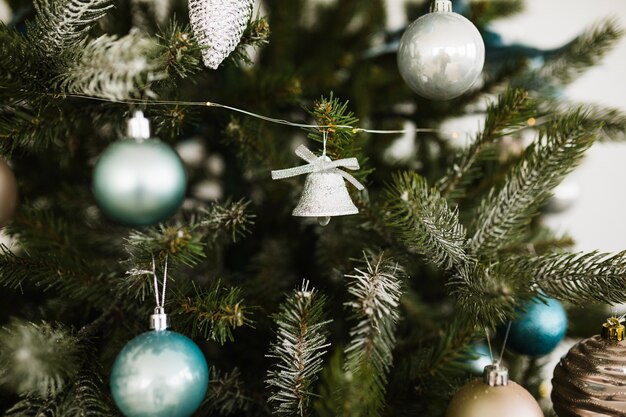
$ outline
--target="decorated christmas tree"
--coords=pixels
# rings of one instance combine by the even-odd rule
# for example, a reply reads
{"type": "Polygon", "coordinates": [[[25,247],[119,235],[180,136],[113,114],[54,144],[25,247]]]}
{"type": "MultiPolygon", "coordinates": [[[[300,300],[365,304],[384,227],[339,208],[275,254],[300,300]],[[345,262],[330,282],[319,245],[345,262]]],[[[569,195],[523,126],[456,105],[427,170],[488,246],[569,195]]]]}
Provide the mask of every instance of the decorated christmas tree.
{"type": "Polygon", "coordinates": [[[626,116],[616,109],[565,100],[560,90],[600,61],[622,34],[614,20],[602,21],[554,51],[502,43],[488,23],[521,11],[523,0],[413,2],[406,8],[411,26],[398,33],[387,32],[384,0],[262,0],[58,0],[9,0],[10,18],[0,26],[0,221],[4,242],[0,248],[0,410],[7,416],[76,416],[179,417],[198,416],[435,417],[542,416],[624,416],[626,405],[622,390],[626,369],[623,319],[604,306],[626,302],[626,254],[574,253],[571,237],[548,230],[540,218],[554,191],[597,141],[623,138],[626,116]],[[548,358],[566,335],[581,342],[556,367],[548,358]],[[447,120],[472,114],[481,125],[471,133],[448,129],[447,120]],[[461,150],[453,141],[462,134],[472,138],[461,150]]]}

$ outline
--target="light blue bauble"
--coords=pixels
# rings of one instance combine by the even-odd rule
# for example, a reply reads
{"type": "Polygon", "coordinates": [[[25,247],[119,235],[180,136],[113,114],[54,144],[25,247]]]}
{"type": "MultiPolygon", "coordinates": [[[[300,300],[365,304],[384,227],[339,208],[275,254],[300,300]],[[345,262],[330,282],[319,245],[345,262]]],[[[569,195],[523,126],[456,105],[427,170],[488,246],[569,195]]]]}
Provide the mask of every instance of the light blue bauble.
{"type": "Polygon", "coordinates": [[[98,203],[104,213],[114,220],[130,226],[143,226],[155,224],[167,218],[176,212],[182,203],[186,193],[187,181],[185,168],[179,156],[169,145],[157,139],[138,140],[126,139],[117,142],[108,147],[99,158],[93,174],[93,192],[98,203]]]}
{"type": "Polygon", "coordinates": [[[544,297],[545,303],[538,298],[533,299],[525,305],[523,310],[519,315],[512,323],[508,340],[508,347],[515,352],[526,355],[536,357],[543,356],[553,351],[563,339],[566,333],[568,324],[566,313],[562,305],[558,300],[551,298],[544,297]]]}
{"type": "Polygon", "coordinates": [[[124,347],[115,360],[111,374],[110,385],[113,398],[120,411],[127,417],[188,417],[194,413],[204,399],[207,392],[209,372],[203,353],[193,341],[185,336],[175,332],[165,330],[146,332],[134,338],[124,347]]]}

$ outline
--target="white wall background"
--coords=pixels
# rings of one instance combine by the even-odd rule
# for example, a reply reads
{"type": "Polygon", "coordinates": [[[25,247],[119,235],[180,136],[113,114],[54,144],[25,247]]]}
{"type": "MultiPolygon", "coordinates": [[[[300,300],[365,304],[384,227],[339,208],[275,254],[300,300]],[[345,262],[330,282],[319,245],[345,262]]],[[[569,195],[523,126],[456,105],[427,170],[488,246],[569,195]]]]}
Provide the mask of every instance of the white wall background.
{"type": "MultiPolygon", "coordinates": [[[[575,238],[578,250],[599,250],[611,252],[626,250],[626,143],[603,143],[595,145],[589,152],[584,163],[569,176],[580,187],[580,196],[574,205],[564,212],[548,216],[545,222],[558,231],[567,232],[575,238]]],[[[622,26],[626,28],[626,0],[526,0],[525,11],[521,14],[493,23],[492,28],[501,35],[506,43],[521,43],[544,48],[557,47],[573,38],[585,28],[604,18],[615,17],[622,26]]],[[[591,70],[569,87],[565,93],[570,99],[616,107],[626,112],[626,36],[614,51],[597,67],[591,70]]],[[[388,0],[389,26],[398,29],[407,23],[403,12],[405,0],[388,0]]]]}

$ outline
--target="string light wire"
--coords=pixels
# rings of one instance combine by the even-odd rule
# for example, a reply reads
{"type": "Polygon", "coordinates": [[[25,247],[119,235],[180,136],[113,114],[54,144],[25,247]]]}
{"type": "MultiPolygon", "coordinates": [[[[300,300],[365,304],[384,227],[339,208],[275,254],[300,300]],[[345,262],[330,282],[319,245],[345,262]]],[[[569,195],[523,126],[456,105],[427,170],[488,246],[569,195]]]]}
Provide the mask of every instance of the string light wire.
{"type": "MultiPolygon", "coordinates": [[[[368,129],[346,125],[323,125],[299,123],[283,119],[273,118],[235,107],[209,101],[185,101],[163,100],[127,99],[114,99],[78,94],[65,94],[61,97],[68,97],[98,101],[125,104],[130,104],[146,106],[153,105],[160,105],[162,106],[173,105],[195,107],[208,107],[221,108],[242,114],[268,122],[293,127],[309,129],[334,129],[338,128],[349,129],[354,133],[364,133],[386,135],[392,135],[412,133],[443,133],[441,129],[425,128],[386,130],[368,129]]],[[[538,125],[537,119],[533,119],[533,124],[511,132],[511,134],[538,125]]],[[[452,138],[460,132],[449,132],[452,138]]]]}

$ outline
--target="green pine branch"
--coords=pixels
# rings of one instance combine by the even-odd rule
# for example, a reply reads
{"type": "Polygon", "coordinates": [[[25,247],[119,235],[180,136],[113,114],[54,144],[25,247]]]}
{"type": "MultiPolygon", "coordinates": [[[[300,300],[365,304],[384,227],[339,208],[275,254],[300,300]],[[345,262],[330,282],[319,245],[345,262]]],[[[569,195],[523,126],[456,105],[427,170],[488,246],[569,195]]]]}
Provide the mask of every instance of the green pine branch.
{"type": "Polygon", "coordinates": [[[515,317],[517,308],[525,302],[530,300],[535,294],[532,288],[531,277],[527,274],[523,274],[500,260],[486,265],[476,264],[467,269],[459,271],[449,282],[450,293],[455,299],[459,314],[464,317],[471,317],[474,324],[479,328],[493,328],[515,317]]]}
{"type": "Polygon", "coordinates": [[[515,273],[527,276],[530,283],[548,295],[562,300],[581,305],[591,302],[620,304],[626,302],[626,288],[624,284],[626,277],[626,252],[621,252],[613,255],[597,252],[588,253],[555,253],[538,256],[523,256],[506,259],[505,264],[515,273]]]}
{"type": "Polygon", "coordinates": [[[202,405],[201,410],[207,415],[218,415],[222,416],[239,415],[244,414],[256,405],[244,386],[239,369],[235,368],[230,372],[222,372],[215,367],[211,367],[209,386],[206,398],[202,405]]]}
{"type": "Polygon", "coordinates": [[[29,36],[42,53],[48,56],[59,55],[69,48],[73,47],[83,41],[94,24],[106,14],[109,9],[113,7],[110,0],[35,0],[34,5],[37,12],[35,22],[29,29],[29,36]]]}
{"type": "Polygon", "coordinates": [[[240,63],[251,64],[252,62],[250,55],[250,48],[259,48],[268,44],[271,33],[270,27],[268,19],[257,14],[256,18],[251,18],[243,34],[239,43],[234,51],[229,55],[228,60],[238,65],[240,63]]]}
{"type": "Polygon", "coordinates": [[[310,416],[309,405],[312,395],[312,385],[318,378],[318,374],[322,369],[323,357],[328,347],[326,325],[331,322],[323,320],[326,297],[322,295],[315,289],[309,289],[309,281],[304,281],[300,289],[294,291],[280,307],[274,318],[278,328],[276,341],[272,343],[268,357],[277,360],[268,372],[266,382],[273,392],[268,401],[276,415],[295,416],[310,416]]]}
{"type": "Polygon", "coordinates": [[[600,125],[591,130],[587,123],[587,114],[580,109],[561,116],[542,130],[537,141],[528,148],[517,165],[512,168],[501,188],[494,186],[481,203],[471,229],[473,233],[468,244],[472,254],[485,256],[517,241],[524,235],[525,228],[536,215],[539,207],[550,195],[550,191],[580,162],[585,152],[597,139],[600,125]]]}
{"type": "Polygon", "coordinates": [[[244,306],[243,291],[236,287],[226,288],[218,282],[211,288],[200,292],[194,285],[195,295],[191,297],[183,297],[175,301],[173,314],[180,317],[180,325],[188,329],[192,337],[202,336],[205,340],[215,341],[222,345],[228,341],[234,342],[234,336],[233,331],[240,327],[251,326],[252,322],[248,314],[249,310],[244,306]]]}
{"type": "Polygon", "coordinates": [[[496,102],[489,104],[484,127],[473,141],[469,148],[463,151],[455,160],[445,176],[438,182],[437,186],[444,197],[451,201],[458,199],[463,195],[466,188],[481,175],[480,169],[476,166],[477,162],[483,160],[491,154],[488,148],[500,139],[513,133],[517,130],[525,126],[528,120],[534,113],[534,104],[528,98],[528,92],[517,89],[509,89],[499,96],[496,102]]]}
{"type": "Polygon", "coordinates": [[[615,45],[619,40],[623,34],[623,30],[615,19],[608,19],[590,28],[552,56],[548,57],[546,65],[540,70],[539,75],[558,84],[565,85],[570,83],[587,70],[597,64],[615,45]]]}
{"type": "MultiPolygon", "coordinates": [[[[323,132],[326,131],[327,145],[327,155],[333,160],[351,157],[355,157],[359,158],[359,162],[362,166],[366,161],[361,157],[360,153],[361,149],[356,143],[355,138],[355,131],[351,127],[357,126],[359,121],[348,107],[349,101],[341,102],[332,92],[328,98],[323,96],[315,102],[313,108],[310,112],[319,126],[329,126],[310,133],[309,138],[318,142],[323,143],[323,132]]],[[[363,175],[363,170],[354,172],[355,176],[363,175]]]]}
{"type": "Polygon", "coordinates": [[[342,390],[342,403],[335,416],[353,417],[380,416],[384,405],[387,379],[393,360],[392,352],[396,342],[395,331],[400,318],[399,308],[402,291],[401,271],[397,265],[382,254],[371,258],[364,256],[364,271],[356,267],[353,275],[346,275],[348,291],[352,298],[345,305],[352,310],[352,319],[357,322],[350,331],[351,340],[344,352],[345,359],[344,370],[348,387],[342,390]]]}
{"type": "Polygon", "coordinates": [[[110,280],[111,276],[100,272],[96,273],[92,272],[84,265],[66,264],[63,259],[53,253],[40,253],[34,254],[24,253],[16,254],[4,246],[0,246],[0,285],[11,289],[24,288],[33,288],[45,292],[52,291],[67,300],[82,302],[87,301],[96,308],[103,308],[107,306],[110,300],[103,296],[111,293],[110,280]]]}
{"type": "Polygon", "coordinates": [[[168,75],[168,79],[172,79],[173,75],[179,80],[190,78],[204,69],[201,54],[201,47],[193,36],[191,29],[188,25],[182,25],[173,19],[157,36],[160,47],[163,52],[161,57],[165,71],[168,75]]]}
{"type": "Polygon", "coordinates": [[[459,223],[458,212],[449,208],[445,199],[441,197],[437,189],[429,187],[425,179],[415,172],[404,172],[394,175],[392,182],[387,191],[387,198],[389,202],[383,212],[386,223],[392,230],[396,230],[407,247],[416,251],[433,263],[448,268],[455,267],[461,267],[469,261],[465,246],[466,235],[465,228],[459,223]]]}

